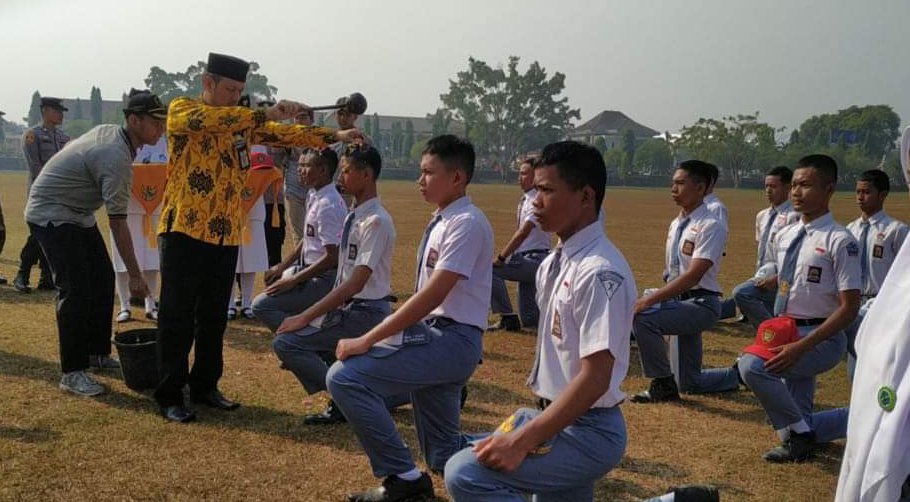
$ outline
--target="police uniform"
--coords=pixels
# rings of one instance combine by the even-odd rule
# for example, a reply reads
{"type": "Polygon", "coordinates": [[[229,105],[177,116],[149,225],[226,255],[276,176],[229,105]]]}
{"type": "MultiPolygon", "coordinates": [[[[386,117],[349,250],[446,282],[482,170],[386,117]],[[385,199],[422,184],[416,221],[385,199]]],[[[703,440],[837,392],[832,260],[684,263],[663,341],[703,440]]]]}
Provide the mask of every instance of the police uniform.
{"type": "Polygon", "coordinates": [[[338,340],[360,336],[381,322],[391,311],[388,297],[391,293],[391,263],[396,234],[392,219],[378,198],[371,198],[353,209],[345,220],[345,230],[342,235],[342,245],[339,250],[336,286],[350,279],[355,267],[365,265],[371,272],[362,290],[356,294],[339,309],[329,312],[313,325],[296,332],[279,335],[273,342],[275,352],[285,368],[293,372],[309,394],[324,390],[328,368],[320,353],[326,352],[334,354],[338,340]]]}
{"type": "MultiPolygon", "coordinates": [[[[24,135],[22,147],[28,170],[27,183],[27,192],[30,192],[32,184],[50,158],[62,149],[71,138],[58,127],[50,128],[40,124],[26,130],[24,135]]],[[[30,233],[20,253],[20,265],[17,275],[17,283],[21,281],[22,285],[28,285],[31,268],[36,264],[40,263],[41,273],[40,287],[48,287],[51,282],[51,274],[45,257],[36,239],[30,233]]],[[[55,108],[61,111],[67,111],[58,98],[44,97],[41,101],[41,108],[48,107],[55,108]]]]}
{"type": "Polygon", "coordinates": [[[533,227],[528,235],[504,264],[494,264],[491,303],[491,308],[494,313],[513,314],[512,307],[505,281],[518,281],[519,314],[522,326],[528,327],[537,325],[539,313],[536,301],[535,276],[541,261],[545,258],[551,247],[551,235],[541,229],[534,215],[533,202],[537,194],[537,190],[532,188],[523,194],[518,206],[517,215],[517,224],[519,229],[527,222],[531,222],[533,227]]]}
{"type": "Polygon", "coordinates": [[[848,224],[847,228],[856,239],[860,247],[860,261],[862,284],[862,308],[854,321],[845,331],[848,343],[847,369],[849,377],[853,377],[856,362],[855,341],[856,334],[868,308],[878,293],[908,233],[908,225],[893,218],[881,210],[866,220],[861,217],[848,224]]]}
{"type": "MultiPolygon", "coordinates": [[[[609,388],[588,411],[524,459],[516,471],[509,473],[493,470],[480,464],[471,448],[464,449],[450,459],[445,468],[445,481],[449,493],[455,501],[472,500],[526,500],[523,494],[534,494],[537,500],[592,500],[594,483],[619,463],[625,448],[627,439],[624,420],[618,405],[626,398],[620,388],[629,365],[629,337],[637,291],[631,270],[622,254],[604,235],[602,224],[598,221],[580,230],[543,261],[537,274],[537,299],[542,316],[538,331],[536,356],[528,383],[543,405],[558,399],[580,372],[582,359],[600,351],[609,350],[614,359],[609,388]]],[[[520,408],[497,432],[506,432],[532,419],[539,411],[520,408]]]]}
{"type": "Polygon", "coordinates": [[[489,307],[493,245],[492,229],[485,215],[465,195],[436,212],[425,232],[418,255],[415,291],[424,286],[435,269],[445,270],[461,277],[442,301],[425,319],[373,346],[367,353],[336,362],[329,370],[327,377],[328,390],[354,430],[370,461],[374,475],[384,477],[412,471],[415,465],[407,445],[403,442],[383,401],[386,397],[409,392],[413,406],[417,437],[429,469],[443,470],[446,460],[463,446],[459,429],[461,391],[473,372],[482,354],[482,333],[486,326],[489,307]]]}
{"type": "Polygon", "coordinates": [[[736,375],[702,370],[702,332],[712,327],[718,318],[720,310],[718,274],[727,236],[727,228],[709,210],[704,202],[687,216],[679,215],[670,225],[666,244],[667,282],[684,273],[695,259],[709,260],[712,264],[695,286],[676,299],[665,301],[636,315],[633,325],[633,334],[638,344],[644,376],[654,379],[667,377],[674,374],[668,355],[665,336],[677,336],[678,350],[678,372],[675,376],[680,390],[695,393],[719,392],[736,389],[737,385],[736,375]]]}
{"type": "MultiPolygon", "coordinates": [[[[836,222],[830,212],[808,223],[799,222],[783,229],[776,237],[774,245],[779,276],[779,295],[786,295],[786,306],[780,314],[796,319],[800,338],[807,336],[840,306],[839,292],[861,289],[858,245],[850,232],[836,222]],[[783,269],[789,246],[805,230],[805,236],[799,246],[792,282],[785,281],[783,269]]],[[[771,373],[764,368],[765,360],[753,354],[743,354],[737,364],[742,381],[753,391],[765,410],[775,430],[782,431],[804,420],[814,432],[816,442],[821,443],[844,437],[846,432],[846,410],[842,409],[813,413],[813,405],[816,376],[834,367],[844,355],[846,348],[846,338],[843,332],[838,332],[815,345],[793,365],[780,373],[771,373]]]]}
{"type": "MultiPolygon", "coordinates": [[[[801,215],[792,209],[792,204],[788,200],[776,206],[768,207],[758,212],[756,216],[755,229],[755,236],[757,248],[756,274],[766,264],[775,262],[773,250],[769,251],[768,243],[774,241],[777,234],[784,228],[798,221],[801,215]]],[[[733,291],[733,298],[736,305],[754,327],[772,316],[773,307],[776,289],[763,289],[755,286],[755,278],[751,278],[735,287],[733,291]]]]}
{"type": "MultiPolygon", "coordinates": [[[[344,202],[333,182],[318,189],[312,189],[308,192],[306,223],[299,267],[292,270],[298,271],[316,262],[326,254],[325,247],[330,245],[339,246],[346,211],[344,202]]],[[[255,317],[264,322],[273,333],[285,318],[302,312],[327,294],[333,287],[337,269],[331,268],[288,291],[272,296],[262,293],[255,298],[252,306],[255,317]]]]}

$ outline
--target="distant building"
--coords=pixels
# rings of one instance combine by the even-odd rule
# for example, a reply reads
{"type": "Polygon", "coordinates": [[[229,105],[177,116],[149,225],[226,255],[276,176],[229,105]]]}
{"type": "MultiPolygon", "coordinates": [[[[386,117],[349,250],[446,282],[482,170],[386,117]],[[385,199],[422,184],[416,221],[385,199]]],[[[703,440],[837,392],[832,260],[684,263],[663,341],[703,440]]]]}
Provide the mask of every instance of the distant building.
{"type": "Polygon", "coordinates": [[[586,122],[573,129],[568,135],[570,139],[594,144],[598,137],[603,138],[608,149],[620,146],[622,131],[629,128],[634,133],[637,145],[662,133],[638,123],[620,111],[606,110],[601,112],[586,122]]]}

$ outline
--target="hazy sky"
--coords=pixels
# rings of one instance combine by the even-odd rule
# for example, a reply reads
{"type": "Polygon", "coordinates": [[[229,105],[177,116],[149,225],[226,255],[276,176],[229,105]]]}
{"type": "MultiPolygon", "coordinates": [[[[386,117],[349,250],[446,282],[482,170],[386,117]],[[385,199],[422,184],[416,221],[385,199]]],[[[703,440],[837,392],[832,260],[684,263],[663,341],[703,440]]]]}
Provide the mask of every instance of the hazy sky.
{"type": "Polygon", "coordinates": [[[151,65],[175,72],[205,58],[210,50],[257,61],[282,98],[298,99],[312,105],[332,103],[339,96],[360,90],[369,100],[369,113],[421,116],[436,109],[456,72],[466,68],[469,55],[495,65],[504,63],[510,54],[522,57],[521,70],[537,59],[548,71],[567,74],[565,94],[586,120],[604,109],[619,110],[653,129],[674,131],[701,118],[760,111],[763,121],[792,129],[809,116],[859,104],[888,104],[910,124],[910,0],[622,1],[541,1],[469,0],[447,1],[272,1],[0,0],[0,60],[3,66],[0,105],[7,119],[18,120],[26,114],[31,94],[37,89],[44,95],[87,99],[92,85],[99,86],[105,99],[116,99],[130,87],[141,87],[151,65]]]}

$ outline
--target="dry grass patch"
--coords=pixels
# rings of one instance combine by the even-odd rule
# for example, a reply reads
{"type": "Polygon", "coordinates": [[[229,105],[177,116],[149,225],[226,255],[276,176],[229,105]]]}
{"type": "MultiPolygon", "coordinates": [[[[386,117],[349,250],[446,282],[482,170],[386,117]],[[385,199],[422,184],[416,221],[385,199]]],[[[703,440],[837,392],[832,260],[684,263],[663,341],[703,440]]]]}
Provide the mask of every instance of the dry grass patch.
{"type": "MultiPolygon", "coordinates": [[[[57,388],[59,369],[52,295],[42,291],[22,296],[6,285],[0,291],[0,499],[73,500],[100,498],[119,500],[341,500],[346,492],[375,484],[368,463],[347,426],[304,427],[301,415],[322,409],[325,396],[307,396],[290,373],[279,370],[267,331],[252,321],[231,322],[226,338],[223,390],[244,405],[233,414],[199,409],[200,421],[184,426],[164,423],[148,396],[129,391],[116,374],[100,376],[111,392],[95,400],[63,395],[57,388]]],[[[831,500],[834,491],[842,446],[832,445],[811,462],[801,465],[769,466],[759,455],[774,444],[774,435],[751,394],[743,391],[719,396],[687,396],[681,404],[649,406],[623,404],[631,442],[620,466],[597,484],[597,500],[638,500],[661,492],[671,485],[692,482],[718,484],[727,500],[831,500]]],[[[472,379],[468,404],[462,418],[465,430],[473,432],[493,428],[516,407],[529,405],[533,397],[523,385],[534,353],[534,336],[491,332],[485,338],[485,360],[472,379]]],[[[606,204],[607,232],[631,261],[640,289],[659,282],[667,226],[675,211],[667,190],[608,189],[606,204]]],[[[402,300],[411,292],[416,249],[432,209],[420,200],[413,183],[383,182],[381,196],[397,223],[398,235],[392,287],[402,300]]],[[[753,215],[765,203],[758,191],[719,191],[731,211],[732,233],[721,277],[726,292],[751,273],[754,262],[753,215]]],[[[0,259],[0,275],[13,276],[26,232],[22,217],[25,186],[23,174],[0,173],[0,194],[10,237],[0,259]]],[[[496,231],[497,246],[504,245],[513,230],[518,188],[488,185],[470,188],[475,202],[486,211],[496,231]]],[[[705,336],[705,366],[728,366],[742,347],[750,343],[752,334],[742,326],[721,324],[705,336]]],[[[844,405],[849,395],[843,366],[820,377],[817,401],[822,408],[844,405]]],[[[843,222],[857,213],[848,194],[838,194],[834,214],[843,222]]],[[[394,414],[409,444],[417,448],[409,409],[394,414]]],[[[646,386],[633,351],[632,371],[623,388],[630,393],[646,386]]],[[[888,212],[901,219],[910,219],[910,203],[895,195],[888,212]]],[[[446,499],[442,480],[434,479],[439,498],[446,499]]],[[[129,327],[149,326],[146,321],[134,321],[129,327]]]]}

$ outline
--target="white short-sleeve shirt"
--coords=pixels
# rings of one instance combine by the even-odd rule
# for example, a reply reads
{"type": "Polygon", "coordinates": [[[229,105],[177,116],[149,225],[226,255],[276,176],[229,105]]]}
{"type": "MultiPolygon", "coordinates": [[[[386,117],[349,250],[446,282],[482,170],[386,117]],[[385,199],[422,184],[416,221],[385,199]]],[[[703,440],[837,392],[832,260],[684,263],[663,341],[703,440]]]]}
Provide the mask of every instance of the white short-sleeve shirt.
{"type": "Polygon", "coordinates": [[[531,389],[539,396],[554,401],[581,371],[581,359],[607,349],[615,357],[609,387],[592,407],[612,407],[620,403],[625,396],[620,387],[628,369],[630,336],[637,290],[631,269],[621,253],[604,234],[602,224],[598,221],[579,231],[563,243],[560,270],[551,288],[547,283],[549,271],[556,254],[552,252],[542,263],[537,272],[537,298],[541,314],[537,341],[540,359],[536,378],[530,382],[531,389]]]}
{"type": "Polygon", "coordinates": [[[725,205],[716,194],[712,192],[704,197],[703,201],[709,212],[713,214],[718,221],[722,224],[725,229],[728,229],[728,211],[725,205]]]}
{"type": "MultiPolygon", "coordinates": [[[[765,243],[766,249],[764,260],[757,260],[757,268],[774,261],[774,252],[766,246],[774,240],[777,234],[784,228],[800,220],[801,214],[793,210],[792,205],[788,200],[773,208],[777,213],[768,232],[768,238],[765,243]]],[[[761,240],[773,207],[767,207],[757,213],[755,227],[755,239],[758,246],[762,245],[761,240]]]]}
{"type": "Polygon", "coordinates": [[[515,251],[517,253],[533,250],[546,250],[550,249],[552,240],[550,234],[542,230],[534,214],[533,202],[537,195],[537,190],[532,188],[523,194],[520,200],[517,213],[517,222],[519,228],[527,222],[531,222],[533,227],[528,235],[515,251]]]}
{"type": "Polygon", "coordinates": [[[670,224],[665,249],[665,255],[667,271],[670,267],[672,253],[678,253],[680,269],[680,274],[684,273],[691,265],[692,261],[699,258],[709,260],[712,264],[693,289],[704,289],[716,292],[722,291],[717,278],[727,239],[727,228],[708,209],[704,203],[689,214],[690,221],[684,230],[676,248],[672,248],[678,227],[685,217],[680,213],[670,224]]]}
{"type": "Polygon", "coordinates": [[[325,255],[325,247],[329,245],[339,245],[345,216],[347,212],[345,204],[342,198],[334,184],[330,183],[317,190],[312,189],[308,192],[303,249],[303,263],[308,266],[316,262],[325,255]]]}
{"type": "MultiPolygon", "coordinates": [[[[789,286],[788,299],[785,314],[798,319],[827,318],[840,306],[839,291],[861,290],[861,275],[859,261],[859,247],[854,237],[842,226],[835,221],[830,212],[806,224],[801,221],[782,230],[776,239],[776,255],[778,271],[782,269],[787,249],[802,228],[806,227],[807,233],[802,242],[796,264],[793,281],[789,286]]],[[[781,283],[780,288],[787,287],[781,283]]]]}
{"type": "Polygon", "coordinates": [[[392,256],[396,237],[396,233],[392,218],[384,208],[377,196],[353,208],[354,217],[345,249],[340,249],[338,265],[339,283],[349,279],[355,267],[364,266],[370,269],[371,273],[363,288],[354,298],[370,300],[382,299],[391,293],[390,281],[392,256]]]}
{"type": "Polygon", "coordinates": [[[486,329],[492,281],[493,237],[492,229],[484,213],[472,203],[469,197],[465,196],[452,202],[441,211],[434,213],[441,218],[430,233],[422,258],[418,279],[419,286],[425,285],[433,271],[439,269],[457,273],[461,278],[438,306],[427,317],[448,317],[458,322],[486,329]]]}
{"type": "Polygon", "coordinates": [[[862,294],[866,296],[875,296],[880,289],[907,235],[909,227],[904,223],[889,216],[884,211],[880,211],[868,219],[870,226],[865,242],[860,242],[863,230],[863,218],[859,218],[848,224],[847,228],[858,242],[860,246],[860,254],[862,258],[862,248],[866,245],[867,274],[865,283],[862,289],[862,294]]]}

